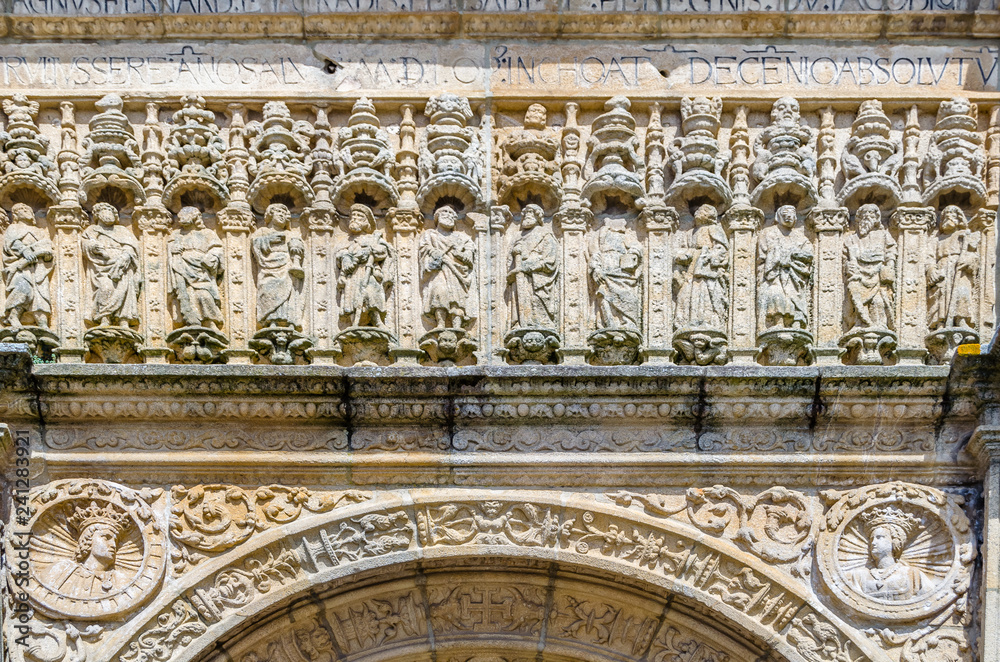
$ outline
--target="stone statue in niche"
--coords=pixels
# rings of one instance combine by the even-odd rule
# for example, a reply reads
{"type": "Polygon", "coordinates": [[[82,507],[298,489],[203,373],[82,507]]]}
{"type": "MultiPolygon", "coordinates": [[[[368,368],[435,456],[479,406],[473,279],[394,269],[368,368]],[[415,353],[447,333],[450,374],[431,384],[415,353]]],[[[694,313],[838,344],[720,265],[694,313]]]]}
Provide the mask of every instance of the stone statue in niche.
{"type": "Polygon", "coordinates": [[[976,327],[977,316],[976,283],[979,272],[979,247],[981,240],[980,233],[970,228],[968,219],[960,207],[951,204],[941,212],[940,233],[936,248],[931,254],[926,272],[928,287],[928,347],[935,359],[942,362],[949,359],[959,344],[980,342],[976,327]]]}
{"type": "Polygon", "coordinates": [[[130,328],[139,324],[138,296],[141,283],[138,240],[129,229],[119,224],[118,210],[110,204],[101,202],[93,206],[94,223],[82,232],[82,247],[88,278],[92,288],[91,306],[86,316],[86,322],[95,326],[85,334],[85,340],[91,345],[91,350],[106,362],[113,363],[124,362],[143,339],[130,328]]]}
{"type": "Polygon", "coordinates": [[[179,360],[211,362],[229,342],[220,332],[223,322],[219,284],[223,276],[224,258],[223,245],[216,233],[205,226],[201,211],[195,207],[188,206],[181,209],[177,216],[178,228],[170,235],[167,245],[168,260],[167,285],[177,304],[183,326],[168,335],[168,343],[178,346],[177,356],[179,360]]]}
{"type": "Polygon", "coordinates": [[[813,179],[816,169],[815,141],[816,131],[810,127],[802,125],[798,100],[790,97],[783,97],[774,102],[771,113],[771,124],[758,135],[754,142],[755,159],[751,171],[758,183],[751,195],[754,206],[763,209],[773,208],[777,199],[794,199],[800,210],[814,205],[817,199],[817,194],[813,179]]]}
{"type": "Polygon", "coordinates": [[[758,284],[757,303],[760,358],[766,365],[801,365],[810,362],[812,335],[808,331],[811,293],[813,253],[811,242],[798,222],[795,207],[786,204],[776,211],[774,223],[763,230],[758,240],[757,271],[758,284]]]}
{"type": "Polygon", "coordinates": [[[682,237],[674,257],[675,271],[674,289],[676,297],[674,345],[679,354],[678,363],[706,365],[713,363],[724,364],[728,358],[726,329],[728,322],[729,282],[728,277],[730,244],[713,205],[704,204],[695,211],[693,233],[682,237]]]}
{"type": "Polygon", "coordinates": [[[558,332],[560,256],[559,245],[550,227],[545,224],[542,207],[530,203],[522,209],[521,234],[512,245],[508,261],[507,283],[511,293],[511,317],[513,329],[505,339],[509,359],[515,363],[549,363],[555,360],[555,350],[559,345],[558,332]]]}
{"type": "Polygon", "coordinates": [[[643,254],[641,245],[629,236],[624,218],[609,217],[605,219],[603,227],[599,230],[594,248],[589,256],[588,265],[596,301],[598,321],[601,328],[589,338],[594,354],[594,363],[612,365],[634,363],[638,358],[638,351],[641,344],[642,288],[642,272],[643,254]]]}
{"type": "Polygon", "coordinates": [[[295,362],[294,354],[300,354],[313,343],[301,334],[304,311],[304,298],[303,289],[305,273],[303,263],[305,244],[290,228],[291,215],[287,206],[275,202],[267,207],[264,216],[265,226],[257,230],[251,239],[252,253],[257,269],[257,320],[262,329],[255,334],[251,345],[274,364],[285,365],[295,362]]]}
{"type": "Polygon", "coordinates": [[[913,514],[891,506],[872,508],[862,514],[863,530],[868,543],[869,563],[847,571],[845,575],[850,587],[872,599],[894,601],[906,600],[927,593],[935,584],[922,570],[901,560],[904,550],[922,526],[919,518],[913,514]]]}
{"type": "Polygon", "coordinates": [[[93,598],[116,593],[132,581],[136,571],[117,563],[118,547],[123,542],[132,522],[130,516],[111,505],[101,506],[94,501],[86,508],[78,507],[68,521],[68,526],[76,535],[76,549],[72,558],[64,558],[49,566],[43,581],[63,593],[79,598],[93,598]]]}
{"type": "Polygon", "coordinates": [[[476,317],[475,274],[476,248],[471,238],[455,228],[459,216],[451,206],[442,206],[435,213],[435,227],[424,231],[419,239],[418,256],[422,286],[423,313],[434,325],[432,330],[421,339],[420,345],[436,362],[457,363],[468,356],[476,344],[467,336],[467,328],[476,317]]]}
{"type": "MultiPolygon", "coordinates": [[[[51,318],[51,281],[54,247],[47,231],[37,226],[34,212],[31,207],[23,203],[15,203],[11,211],[12,221],[3,234],[2,263],[5,292],[5,302],[2,325],[8,328],[0,329],[0,342],[18,342],[28,344],[34,354],[44,359],[51,359],[51,350],[59,344],[58,336],[50,330],[51,318]]],[[[6,214],[0,210],[0,221],[5,220],[6,214]]]]}
{"type": "Polygon", "coordinates": [[[882,365],[890,356],[896,345],[894,317],[895,307],[893,294],[896,278],[897,244],[887,229],[882,226],[880,208],[873,203],[860,206],[856,215],[857,233],[846,236],[843,247],[843,264],[847,295],[844,308],[845,324],[848,332],[841,341],[849,362],[865,365],[882,365]]]}
{"type": "Polygon", "coordinates": [[[384,323],[387,310],[387,294],[394,284],[395,255],[392,248],[380,231],[376,231],[374,213],[364,204],[353,204],[348,229],[351,236],[350,243],[335,254],[335,262],[338,274],[337,289],[340,294],[341,314],[350,320],[348,329],[337,336],[336,342],[347,355],[350,363],[379,364],[378,358],[386,356],[389,344],[396,342],[384,323]]]}

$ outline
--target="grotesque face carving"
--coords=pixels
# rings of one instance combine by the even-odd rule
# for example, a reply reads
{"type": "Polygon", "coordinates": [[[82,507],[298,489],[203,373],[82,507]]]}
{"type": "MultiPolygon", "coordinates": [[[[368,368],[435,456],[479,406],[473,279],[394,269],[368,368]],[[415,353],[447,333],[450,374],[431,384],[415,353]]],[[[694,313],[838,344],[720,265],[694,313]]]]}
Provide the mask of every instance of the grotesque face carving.
{"type": "Polygon", "coordinates": [[[545,127],[547,119],[547,112],[545,107],[540,104],[531,104],[527,110],[524,121],[525,128],[540,129],[545,127]]]}

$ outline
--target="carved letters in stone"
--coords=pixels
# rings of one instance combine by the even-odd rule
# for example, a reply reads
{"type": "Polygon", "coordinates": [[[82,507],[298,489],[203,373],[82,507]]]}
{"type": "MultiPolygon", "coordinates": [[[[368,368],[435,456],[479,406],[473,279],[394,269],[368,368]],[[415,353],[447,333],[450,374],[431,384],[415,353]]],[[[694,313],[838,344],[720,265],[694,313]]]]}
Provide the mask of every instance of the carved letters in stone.
{"type": "Polygon", "coordinates": [[[870,203],[861,206],[856,215],[856,233],[849,234],[844,240],[843,259],[846,293],[844,310],[847,333],[840,342],[848,355],[849,362],[865,365],[878,365],[888,361],[896,346],[894,292],[896,280],[897,245],[890,232],[883,226],[879,206],[870,203]]]}
{"type": "Polygon", "coordinates": [[[843,492],[829,491],[823,495],[832,505],[821,525],[817,548],[817,557],[824,582],[843,605],[868,618],[887,623],[907,623],[929,618],[949,608],[964,609],[976,547],[969,521],[962,508],[965,500],[933,488],[895,482],[843,492]]]}
{"type": "Polygon", "coordinates": [[[521,233],[511,247],[508,261],[507,282],[511,297],[511,314],[513,330],[504,339],[512,363],[555,363],[554,351],[559,345],[558,329],[560,297],[560,247],[550,227],[545,221],[542,207],[529,203],[522,209],[521,233]]]}
{"type": "MultiPolygon", "coordinates": [[[[157,588],[162,578],[165,561],[164,526],[148,503],[152,494],[144,495],[108,482],[93,480],[72,480],[51,483],[34,491],[29,498],[32,515],[27,527],[32,537],[27,542],[31,556],[30,580],[23,590],[28,594],[34,607],[51,617],[87,620],[105,619],[130,612],[147,600],[157,588]]],[[[8,556],[13,553],[14,536],[7,536],[8,556]]]]}
{"type": "Polygon", "coordinates": [[[810,319],[814,253],[811,242],[798,220],[794,206],[786,205],[777,210],[773,223],[760,233],[757,252],[758,278],[757,308],[758,318],[758,340],[761,345],[761,362],[774,365],[803,365],[810,362],[812,335],[808,330],[810,319]]]}
{"type": "Polygon", "coordinates": [[[694,214],[694,227],[689,234],[682,235],[674,257],[676,305],[674,315],[674,346],[678,353],[678,363],[705,365],[714,363],[723,365],[727,360],[727,333],[729,306],[729,277],[730,245],[725,231],[719,221],[717,210],[712,205],[701,205],[694,214]]]}

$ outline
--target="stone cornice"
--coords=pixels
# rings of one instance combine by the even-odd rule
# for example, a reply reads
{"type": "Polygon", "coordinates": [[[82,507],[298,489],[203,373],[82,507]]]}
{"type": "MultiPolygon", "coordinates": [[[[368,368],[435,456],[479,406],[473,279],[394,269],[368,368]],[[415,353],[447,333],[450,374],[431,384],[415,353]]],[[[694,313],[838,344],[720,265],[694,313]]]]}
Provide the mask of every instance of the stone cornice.
{"type": "Polygon", "coordinates": [[[647,39],[661,37],[737,38],[751,36],[760,38],[915,39],[965,38],[992,39],[1000,35],[1000,13],[994,10],[975,12],[763,12],[729,13],[539,12],[505,13],[461,11],[378,13],[199,14],[130,14],[103,16],[60,16],[8,15],[0,21],[0,39],[95,39],[268,38],[326,39],[331,38],[508,38],[515,33],[519,37],[647,39]]]}

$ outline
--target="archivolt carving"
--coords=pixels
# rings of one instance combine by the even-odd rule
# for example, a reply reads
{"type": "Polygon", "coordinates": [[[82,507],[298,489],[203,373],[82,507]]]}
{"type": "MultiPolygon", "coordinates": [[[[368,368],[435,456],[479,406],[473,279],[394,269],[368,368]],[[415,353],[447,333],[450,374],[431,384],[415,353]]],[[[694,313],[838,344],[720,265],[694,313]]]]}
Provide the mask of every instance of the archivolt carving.
{"type": "MultiPolygon", "coordinates": [[[[412,492],[414,506],[393,506],[398,497],[388,494],[367,504],[355,504],[318,521],[290,522],[281,538],[270,537],[258,547],[250,541],[223,558],[183,574],[175,588],[160,597],[150,617],[159,620],[152,626],[138,623],[106,640],[105,645],[123,652],[121,662],[134,662],[143,650],[162,650],[159,662],[189,660],[231,623],[228,615],[238,608],[248,617],[283,597],[336,577],[406,559],[474,558],[487,548],[497,558],[518,557],[550,559],[557,550],[561,562],[585,569],[599,559],[605,567],[623,566],[632,577],[677,590],[715,607],[725,617],[775,643],[777,652],[795,660],[822,660],[833,644],[853,661],[871,659],[870,645],[825,610],[803,584],[784,578],[766,564],[752,560],[693,532],[688,524],[655,519],[602,504],[597,499],[560,506],[559,499],[526,493],[522,499],[491,499],[460,492],[422,496],[412,492]],[[207,615],[199,604],[202,595],[212,599],[207,615]],[[282,584],[281,593],[257,585],[282,584]],[[192,639],[182,650],[176,642],[183,637],[192,639]],[[250,585],[256,598],[249,604],[250,585]]],[[[620,606],[593,593],[585,598],[573,594],[555,598],[549,629],[550,636],[622,648],[622,654],[635,655],[640,639],[661,652],[677,644],[679,633],[657,632],[635,616],[626,617],[620,606]]],[[[475,627],[464,604],[520,604],[522,612],[505,610],[507,621],[489,620],[491,631],[538,632],[531,606],[546,604],[542,593],[501,582],[493,590],[479,581],[477,591],[464,598],[465,589],[456,586],[428,591],[431,609],[442,628],[475,627]]],[[[750,500],[717,488],[707,492],[720,503],[757,504],[747,515],[748,529],[765,528],[780,542],[798,535],[803,526],[780,514],[797,512],[803,502],[796,494],[774,489],[750,500]]],[[[423,608],[421,603],[397,593],[391,601],[367,597],[368,607],[339,611],[337,633],[347,621],[362,623],[367,612],[394,617],[404,631],[408,610],[423,608]]],[[[729,516],[700,511],[699,495],[691,493],[693,515],[710,531],[729,516]]],[[[364,641],[388,640],[389,634],[367,629],[364,641]]]]}
{"type": "Polygon", "coordinates": [[[7,128],[0,133],[0,205],[16,216],[5,237],[2,337],[26,341],[43,360],[109,362],[182,362],[469,365],[475,363],[585,363],[619,365],[652,361],[702,365],[757,361],[766,365],[943,363],[959,346],[992,337],[992,259],[1000,166],[997,112],[983,113],[966,98],[942,100],[932,128],[916,106],[868,98],[852,109],[805,109],[791,96],[731,107],[724,98],[643,99],[613,98],[495,108],[448,92],[404,103],[352,98],[350,108],[279,101],[227,105],[194,95],[145,105],[146,121],[133,123],[131,103],[113,94],[95,101],[61,102],[59,127],[38,120],[56,107],[18,95],[4,101],[7,128]],[[343,249],[360,256],[368,236],[377,259],[367,268],[345,267],[343,249]],[[888,222],[865,233],[848,231],[847,218],[870,219],[874,204],[888,222]],[[194,208],[201,210],[205,227],[185,230],[194,208]],[[371,214],[367,233],[345,215],[371,214]],[[183,208],[180,230],[170,234],[170,215],[183,208]],[[519,213],[524,230],[519,243],[509,226],[519,213]],[[755,275],[753,247],[763,247],[755,275]],[[728,129],[728,152],[719,141],[728,129]]]}

